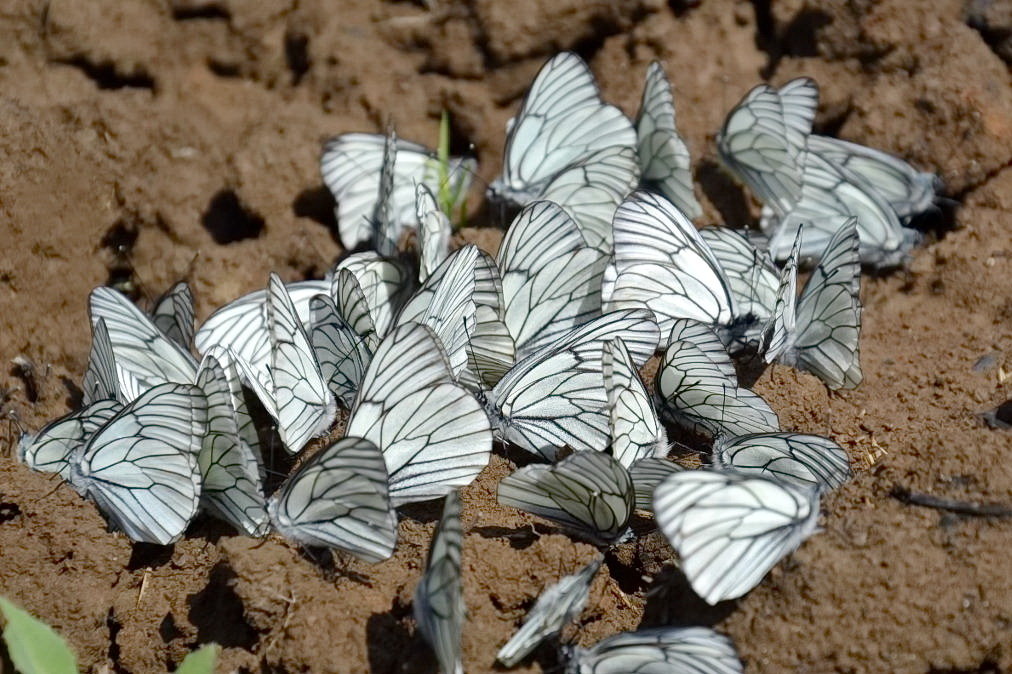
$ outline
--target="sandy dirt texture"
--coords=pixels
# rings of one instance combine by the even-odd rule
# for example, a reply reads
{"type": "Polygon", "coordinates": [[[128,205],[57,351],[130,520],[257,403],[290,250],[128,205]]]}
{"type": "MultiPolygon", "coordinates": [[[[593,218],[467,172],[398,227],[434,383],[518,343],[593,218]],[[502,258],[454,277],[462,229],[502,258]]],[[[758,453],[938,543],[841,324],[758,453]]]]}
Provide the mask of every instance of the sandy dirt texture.
{"type": "MultiPolygon", "coordinates": [[[[778,367],[757,384],[788,429],[832,435],[852,454],[858,476],[823,502],[822,530],[743,599],[709,607],[691,593],[649,520],[637,521],[640,542],[615,550],[594,582],[588,608],[566,637],[585,645],[621,630],[664,624],[713,626],[733,637],[749,672],[1012,672],[1012,519],[967,517],[904,504],[889,495],[896,486],[951,499],[1012,505],[1012,432],[988,428],[978,415],[1012,397],[1012,90],[1008,65],[1012,10],[1001,0],[830,0],[662,2],[431,0],[426,3],[304,0],[8,0],[0,5],[0,376],[5,441],[0,459],[0,592],[49,622],[72,642],[84,672],[142,673],[170,670],[200,642],[222,644],[221,672],[436,672],[436,665],[411,618],[411,603],[439,506],[414,508],[402,520],[394,558],[372,566],[341,557],[322,562],[275,536],[254,541],[203,518],[172,548],[133,545],[68,487],[16,463],[14,414],[30,430],[76,407],[89,348],[87,294],[96,284],[132,285],[142,306],[180,278],[194,287],[200,319],[225,302],[264,285],[271,270],[290,280],[321,276],[341,252],[317,162],[323,140],[342,131],[380,131],[390,119],[401,137],[435,145],[441,110],[452,115],[454,151],[474,150],[484,182],[498,173],[506,123],[540,64],[558,49],[574,48],[590,62],[606,98],[634,115],[648,62],[660,58],[674,84],[679,128],[689,143],[706,224],[747,225],[759,208],[718,165],[713,140],[727,110],[754,84],[809,74],[823,87],[817,130],[893,152],[943,178],[945,202],[908,269],[879,278],[863,276],[862,387],[830,396],[815,378],[778,367]],[[11,360],[21,355],[35,365],[25,378],[11,360]]],[[[494,672],[493,658],[543,587],[588,562],[597,552],[494,500],[496,482],[516,465],[499,451],[476,482],[464,490],[465,670],[494,672]]],[[[475,192],[471,223],[461,237],[495,249],[503,226],[475,192]]],[[[552,647],[514,671],[535,672],[557,667],[552,647]]]]}

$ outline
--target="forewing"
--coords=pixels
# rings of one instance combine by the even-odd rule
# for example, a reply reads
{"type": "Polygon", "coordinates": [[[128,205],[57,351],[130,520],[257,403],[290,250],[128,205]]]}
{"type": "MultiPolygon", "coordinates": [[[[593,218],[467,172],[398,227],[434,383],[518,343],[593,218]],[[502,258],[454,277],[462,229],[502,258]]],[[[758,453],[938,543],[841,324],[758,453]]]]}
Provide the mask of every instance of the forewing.
{"type": "Polygon", "coordinates": [[[82,400],[85,405],[89,405],[100,400],[121,399],[119,383],[114,353],[108,330],[104,319],[100,318],[94,324],[92,334],[92,342],[88,364],[84,377],[82,389],[83,396],[82,400]]]}
{"type": "Polygon", "coordinates": [[[35,434],[23,434],[18,445],[18,459],[35,471],[58,473],[64,480],[69,481],[71,470],[70,460],[75,451],[84,446],[97,430],[114,417],[123,407],[121,403],[112,399],[103,399],[87,405],[83,408],[53,421],[42,428],[35,434]]]}
{"type": "Polygon", "coordinates": [[[599,642],[590,649],[577,651],[577,655],[567,668],[567,674],[661,674],[665,673],[708,674],[741,674],[744,670],[733,644],[729,638],[705,627],[660,627],[616,634],[599,642]]]}
{"type": "Polygon", "coordinates": [[[673,473],[684,471],[685,467],[668,459],[660,457],[648,457],[637,460],[629,469],[630,475],[633,482],[637,509],[648,511],[653,511],[653,493],[657,486],[673,473]]]}
{"type": "Polygon", "coordinates": [[[446,496],[443,514],[432,540],[425,570],[414,592],[413,612],[418,628],[434,650],[442,674],[463,674],[461,659],[461,632],[466,610],[463,597],[461,577],[461,559],[463,535],[460,519],[460,501],[457,491],[449,491],[446,496]]]}
{"type": "Polygon", "coordinates": [[[714,448],[713,459],[716,466],[741,473],[763,476],[804,488],[816,487],[822,494],[840,486],[852,476],[849,458],[845,450],[829,438],[792,433],[769,433],[743,436],[717,442],[714,448]]]}
{"type": "Polygon", "coordinates": [[[638,459],[654,456],[664,456],[667,451],[667,439],[665,430],[659,423],[653,405],[626,347],[621,337],[603,344],[602,367],[605,388],[607,393],[611,432],[610,453],[627,469],[638,459]]]}
{"type": "Polygon", "coordinates": [[[175,342],[183,349],[188,351],[193,343],[195,328],[195,314],[193,294],[188,284],[184,281],[180,281],[173,286],[156,301],[151,313],[153,322],[164,334],[175,342]]]}
{"type": "Polygon", "coordinates": [[[372,356],[365,337],[360,336],[341,316],[332,298],[321,294],[313,298],[310,303],[312,321],[309,335],[313,350],[320,366],[320,372],[334,396],[346,409],[350,409],[372,356]]]}

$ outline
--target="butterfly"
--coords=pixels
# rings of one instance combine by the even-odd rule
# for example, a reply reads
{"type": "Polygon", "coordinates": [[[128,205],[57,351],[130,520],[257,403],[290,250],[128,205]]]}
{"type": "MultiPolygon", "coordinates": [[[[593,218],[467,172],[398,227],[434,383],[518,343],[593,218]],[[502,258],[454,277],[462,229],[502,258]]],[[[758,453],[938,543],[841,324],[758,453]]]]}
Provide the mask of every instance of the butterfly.
{"type": "Polygon", "coordinates": [[[684,214],[663,197],[643,191],[636,191],[617,208],[614,220],[614,284],[606,308],[623,308],[644,304],[655,313],[662,335],[668,335],[675,320],[686,318],[708,324],[716,330],[725,344],[741,345],[758,338],[762,325],[758,316],[744,312],[738,304],[738,296],[744,292],[739,283],[733,284],[702,236],[684,214]]]}
{"type": "Polygon", "coordinates": [[[441,211],[430,189],[423,182],[416,185],[415,207],[418,224],[419,274],[419,282],[424,283],[427,278],[445,259],[449,253],[449,247],[453,226],[446,214],[441,211]]]}
{"type": "Polygon", "coordinates": [[[666,458],[658,457],[647,457],[636,460],[628,469],[633,483],[637,510],[652,511],[653,507],[653,494],[656,487],[672,474],[686,470],[683,466],[666,458]]]}
{"type": "Polygon", "coordinates": [[[712,455],[714,467],[739,473],[764,476],[793,485],[805,488],[815,486],[822,494],[840,486],[852,476],[849,459],[846,451],[831,439],[819,436],[794,433],[759,433],[730,438],[719,438],[714,445],[712,455]]]}
{"type": "Polygon", "coordinates": [[[311,322],[308,335],[323,378],[335,399],[347,409],[351,408],[359,386],[373,356],[368,337],[362,336],[344,319],[330,294],[317,294],[310,299],[311,322]]]}
{"type": "Polygon", "coordinates": [[[376,562],[390,557],[396,546],[397,520],[390,501],[387,471],[382,453],[373,443],[363,438],[346,436],[325,447],[299,467],[269,500],[268,509],[271,524],[285,537],[303,545],[340,549],[369,562],[376,562]]]}
{"type": "Polygon", "coordinates": [[[667,455],[667,433],[659,422],[651,400],[640,378],[635,363],[620,336],[603,344],[602,367],[605,389],[607,393],[611,432],[610,453],[621,463],[628,468],[641,458],[667,455]]]}
{"type": "Polygon", "coordinates": [[[733,644],[729,638],[705,627],[660,627],[616,634],[599,642],[589,649],[576,648],[566,667],[566,674],[612,674],[678,672],[716,674],[739,674],[744,671],[733,644]]]}
{"type": "Polygon", "coordinates": [[[801,488],[762,476],[708,470],[693,470],[673,474],[656,488],[654,498],[654,515],[659,527],[679,554],[682,569],[695,592],[711,605],[742,596],[756,586],[778,561],[798,548],[816,529],[819,507],[818,490],[814,487],[801,488]]]}
{"type": "MultiPolygon", "coordinates": [[[[419,144],[378,134],[348,133],[332,138],[325,144],[321,158],[321,172],[324,183],[337,200],[335,211],[342,245],[347,251],[373,239],[379,220],[383,220],[383,237],[396,245],[404,228],[417,228],[419,219],[416,209],[416,185],[425,185],[431,192],[440,192],[440,162],[435,152],[419,144]],[[383,186],[384,178],[389,184],[383,186]]],[[[464,199],[476,168],[474,160],[450,157],[447,169],[449,183],[443,191],[451,195],[457,203],[464,199]]]]}
{"type": "Polygon", "coordinates": [[[635,500],[632,481],[625,467],[606,453],[594,451],[578,451],[555,464],[532,464],[517,470],[500,481],[497,494],[499,503],[521,509],[546,518],[558,523],[581,538],[604,547],[623,540],[629,534],[628,523],[635,505],[635,500]]]}
{"type": "Polygon", "coordinates": [[[603,102],[593,75],[580,57],[565,51],[550,59],[538,73],[517,114],[508,124],[502,175],[489,186],[489,199],[520,207],[538,199],[557,202],[577,223],[587,244],[608,252],[611,240],[610,223],[615,207],[640,179],[636,151],[636,133],[629,119],[616,107],[603,102]]]}
{"type": "Polygon", "coordinates": [[[656,324],[649,310],[641,308],[608,313],[575,328],[521,360],[508,371],[491,390],[478,392],[498,437],[547,460],[554,460],[560,448],[603,450],[608,444],[611,432],[602,372],[603,342],[622,337],[638,369],[653,354],[658,337],[656,324]]]}
{"type": "Polygon", "coordinates": [[[409,322],[398,326],[381,342],[370,363],[351,409],[346,435],[364,438],[374,443],[382,452],[388,470],[391,502],[395,505],[440,497],[457,487],[468,485],[489,462],[492,440],[489,420],[481,406],[467,390],[453,380],[448,359],[438,339],[429,327],[409,322]]]}
{"type": "Polygon", "coordinates": [[[514,667],[545,640],[557,634],[571,621],[581,613],[587,601],[591,584],[601,566],[602,560],[598,557],[575,574],[565,576],[556,583],[545,589],[528,612],[522,626],[498,652],[496,658],[499,663],[506,667],[514,667]]]}
{"type": "Polygon", "coordinates": [[[677,133],[674,104],[670,84],[660,62],[654,61],[648,67],[645,85],[635,126],[638,142],[638,155],[641,172],[641,185],[644,189],[659,192],[691,219],[701,217],[702,210],[694,194],[691,169],[691,159],[685,143],[677,133]]]}
{"type": "Polygon", "coordinates": [[[425,570],[414,592],[413,613],[419,630],[433,648],[441,671],[445,674],[463,674],[460,643],[462,626],[466,610],[463,598],[461,578],[461,557],[463,534],[460,519],[460,502],[458,493],[454,490],[447,493],[442,516],[434,534],[430,548],[425,570]]]}
{"type": "Polygon", "coordinates": [[[859,353],[859,341],[861,322],[859,241],[856,221],[852,218],[831,237],[799,298],[796,295],[796,267],[806,229],[800,230],[791,255],[783,271],[783,279],[774,316],[768,325],[764,357],[767,363],[775,361],[814,373],[832,389],[855,388],[862,380],[859,353]]]}
{"type": "Polygon", "coordinates": [[[198,456],[207,427],[207,401],[200,389],[190,384],[165,383],[151,387],[119,411],[96,431],[84,445],[75,449],[70,458],[70,482],[83,496],[92,498],[115,526],[135,541],[167,545],[179,539],[197,512],[201,487],[198,456]]]}
{"type": "Polygon", "coordinates": [[[761,397],[748,389],[739,386],[733,364],[716,335],[706,325],[684,319],[675,322],[667,348],[655,378],[655,389],[661,416],[690,430],[713,436],[734,436],[752,433],[779,431],[778,417],[761,397]]]}
{"type": "Polygon", "coordinates": [[[81,409],[70,413],[51,422],[34,434],[28,433],[23,434],[18,445],[18,457],[20,461],[36,471],[58,473],[62,479],[69,481],[71,469],[71,458],[77,449],[84,446],[91,437],[124,407],[117,399],[101,399],[86,405],[81,409]]]}
{"type": "Polygon", "coordinates": [[[175,342],[183,349],[188,351],[193,343],[195,328],[195,312],[193,295],[189,286],[184,280],[173,286],[156,301],[151,312],[151,316],[154,323],[165,335],[175,342]]]}
{"type": "Polygon", "coordinates": [[[88,364],[85,373],[82,386],[82,400],[85,406],[103,400],[118,400],[123,403],[123,397],[120,389],[114,350],[104,318],[99,318],[94,323],[92,331],[92,341],[88,364]]]}

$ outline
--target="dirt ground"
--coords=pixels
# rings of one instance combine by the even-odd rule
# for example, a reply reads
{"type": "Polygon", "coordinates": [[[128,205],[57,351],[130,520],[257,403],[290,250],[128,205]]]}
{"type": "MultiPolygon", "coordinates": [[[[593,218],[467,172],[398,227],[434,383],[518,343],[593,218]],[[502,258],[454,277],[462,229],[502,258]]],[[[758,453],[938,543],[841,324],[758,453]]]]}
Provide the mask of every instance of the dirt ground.
{"type": "MultiPolygon", "coordinates": [[[[895,153],[944,178],[946,199],[908,270],[864,280],[863,386],[832,396],[812,377],[778,367],[757,384],[789,429],[828,434],[846,446],[859,469],[856,479],[824,501],[823,529],[744,599],[710,608],[697,599],[667,561],[672,553],[643,520],[641,541],[611,553],[578,627],[566,635],[586,645],[617,631],[658,624],[709,624],[733,637],[750,672],[1012,672],[1012,519],[966,517],[904,504],[889,494],[897,486],[952,499],[1012,505],[1012,431],[990,429],[978,415],[1012,397],[1012,89],[1007,61],[1012,51],[1012,5],[1006,0],[808,0],[729,2],[431,0],[427,3],[305,0],[6,0],[0,8],[0,375],[4,408],[32,430],[76,405],[89,347],[86,295],[93,286],[112,282],[134,286],[143,304],[183,277],[194,287],[201,319],[216,306],[265,284],[270,269],[291,280],[322,275],[340,252],[317,164],[322,140],[341,131],[378,131],[391,119],[402,137],[435,145],[440,110],[452,113],[454,150],[473,148],[486,182],[499,170],[505,123],[540,64],[558,49],[573,48],[589,60],[607,98],[634,114],[647,63],[661,58],[675,86],[679,126],[691,149],[706,223],[747,224],[758,210],[716,163],[713,137],[728,109],[762,77],[777,83],[807,73],[823,86],[818,129],[895,153]],[[17,376],[16,355],[35,363],[33,383],[17,376]]],[[[84,671],[155,672],[174,667],[196,644],[214,640],[224,647],[221,672],[436,672],[436,664],[413,627],[410,602],[438,511],[416,507],[402,520],[397,554],[379,565],[313,559],[276,537],[248,540],[211,521],[198,520],[184,540],[169,549],[130,544],[69,488],[17,464],[12,453],[16,427],[5,419],[0,472],[0,592],[48,621],[73,643],[84,671]]],[[[468,672],[492,671],[494,656],[542,587],[590,560],[595,551],[495,503],[495,484],[514,464],[499,453],[464,495],[465,666],[468,672]]],[[[493,248],[501,235],[476,194],[469,238],[493,248]]],[[[557,665],[550,648],[518,671],[540,671],[557,665]]]]}

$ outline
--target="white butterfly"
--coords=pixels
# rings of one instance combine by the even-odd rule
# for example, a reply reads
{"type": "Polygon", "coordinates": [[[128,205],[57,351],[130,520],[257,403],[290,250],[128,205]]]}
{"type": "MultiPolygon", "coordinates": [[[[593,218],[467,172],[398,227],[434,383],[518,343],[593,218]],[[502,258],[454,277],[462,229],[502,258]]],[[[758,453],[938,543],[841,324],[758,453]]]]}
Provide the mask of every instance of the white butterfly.
{"type": "Polygon", "coordinates": [[[440,210],[430,189],[423,182],[416,185],[416,215],[418,222],[419,282],[424,283],[427,278],[445,259],[449,253],[449,248],[453,227],[448,217],[440,210]]]}
{"type": "Polygon", "coordinates": [[[699,230],[700,237],[706,243],[727,280],[730,293],[736,304],[736,313],[740,316],[751,316],[757,324],[768,321],[775,309],[780,283],[781,273],[766,250],[762,250],[753,245],[746,232],[725,227],[709,226],[699,230]]]}
{"type": "Polygon", "coordinates": [[[464,674],[461,659],[461,632],[466,610],[463,598],[461,578],[461,554],[463,535],[460,519],[460,500],[456,490],[447,492],[442,517],[433,537],[425,570],[414,592],[413,613],[419,630],[432,647],[443,674],[464,674]]]}
{"type": "Polygon", "coordinates": [[[521,206],[538,199],[553,201],[562,206],[576,221],[588,245],[607,251],[611,248],[610,221],[615,207],[640,178],[636,152],[636,133],[628,119],[619,109],[602,101],[592,73],[578,55],[567,52],[556,55],[544,65],[531,86],[517,115],[508,125],[502,174],[488,189],[490,199],[521,206]]]}
{"type": "Polygon", "coordinates": [[[374,349],[381,338],[387,334],[406,299],[410,296],[414,284],[406,268],[397,261],[381,257],[373,251],[364,251],[347,256],[334,270],[330,292],[342,317],[362,336],[367,338],[369,346],[374,349]]]}
{"type": "Polygon", "coordinates": [[[760,331],[758,318],[739,307],[735,288],[706,242],[687,217],[663,197],[642,191],[631,194],[619,207],[614,217],[614,267],[616,276],[608,308],[622,308],[644,304],[655,313],[662,335],[667,335],[676,320],[686,318],[707,324],[717,330],[725,344],[743,344],[751,339],[751,333],[760,331]]]}
{"type": "Polygon", "coordinates": [[[591,584],[603,561],[598,557],[575,574],[565,576],[556,583],[545,589],[525,616],[523,625],[497,653],[497,661],[505,667],[513,667],[522,660],[542,642],[558,633],[571,621],[581,613],[587,601],[591,584]]]}
{"type": "Polygon", "coordinates": [[[76,450],[84,446],[93,435],[122,409],[123,405],[115,399],[102,399],[91,403],[79,410],[70,413],[49,423],[34,434],[23,433],[18,446],[18,457],[20,461],[36,471],[56,473],[69,482],[71,469],[70,460],[76,450]]]}
{"type": "Polygon", "coordinates": [[[488,463],[491,451],[492,435],[488,418],[480,405],[467,390],[453,381],[447,358],[437,338],[429,328],[415,323],[406,323],[395,328],[382,342],[372,358],[351,411],[346,431],[347,435],[368,439],[381,449],[388,470],[391,502],[395,505],[440,497],[455,488],[468,485],[488,463]]]}
{"type": "Polygon", "coordinates": [[[207,399],[207,428],[198,457],[198,462],[202,481],[201,504],[217,516],[248,535],[258,537],[267,533],[268,519],[263,491],[264,471],[256,429],[247,409],[234,357],[226,348],[214,347],[205,356],[199,368],[196,383],[207,399]]]}
{"type": "Polygon", "coordinates": [[[603,344],[602,367],[605,389],[607,393],[611,433],[610,452],[621,464],[628,468],[641,458],[666,455],[668,447],[666,431],[658,420],[652,403],[625,344],[620,337],[603,344]]]}
{"type": "Polygon", "coordinates": [[[320,436],[328,430],[336,415],[336,401],[324,379],[312,346],[285,285],[276,274],[271,273],[265,302],[268,333],[270,341],[269,366],[266,375],[246,369],[245,373],[249,383],[269,414],[276,420],[279,435],[287,450],[295,454],[312,438],[320,436]]]}
{"type": "Polygon", "coordinates": [[[523,359],[507,372],[492,390],[479,393],[498,437],[548,460],[554,460],[560,447],[601,450],[607,446],[611,433],[602,373],[602,344],[616,337],[623,339],[638,369],[654,352],[658,337],[656,324],[650,311],[640,308],[607,313],[575,329],[523,359]]]}
{"type": "Polygon", "coordinates": [[[84,377],[82,388],[83,394],[82,399],[84,404],[88,405],[101,400],[122,400],[113,348],[107,327],[104,319],[100,318],[94,322],[92,333],[92,342],[88,364],[84,377]]]}
{"type": "Polygon", "coordinates": [[[595,451],[578,451],[555,464],[532,464],[517,470],[500,481],[497,496],[500,503],[527,511],[558,523],[578,536],[595,544],[606,546],[621,541],[629,534],[628,523],[635,505],[635,499],[632,481],[625,467],[609,455],[595,451]]]}
{"type": "MultiPolygon", "coordinates": [[[[324,182],[337,201],[336,214],[342,246],[348,251],[373,238],[377,206],[381,199],[381,180],[388,137],[376,134],[350,133],[335,137],[325,144],[321,160],[321,172],[324,182]]],[[[397,138],[393,144],[395,157],[392,172],[387,174],[391,182],[385,206],[389,239],[397,243],[404,228],[417,228],[419,221],[415,208],[416,184],[423,184],[435,193],[440,189],[439,159],[434,152],[421,145],[397,138]]],[[[448,169],[449,193],[459,200],[464,199],[476,167],[474,160],[450,157],[448,169]]]]}
{"type": "Polygon", "coordinates": [[[721,159],[756,195],[763,203],[782,213],[788,212],[802,198],[806,145],[818,103],[818,87],[812,79],[799,78],[790,81],[779,89],[763,84],[752,89],[729,113],[717,139],[718,152],[721,159]]]}
{"type": "Polygon", "coordinates": [[[821,492],[827,492],[840,486],[852,476],[849,459],[846,451],[831,439],[819,436],[793,433],[766,433],[746,435],[728,439],[719,438],[713,448],[713,462],[716,467],[741,473],[765,476],[783,482],[802,487],[816,487],[821,492]]]}
{"type": "Polygon", "coordinates": [[[525,207],[513,221],[499,249],[497,261],[501,272],[506,325],[515,342],[517,355],[521,358],[559,338],[563,334],[599,315],[601,311],[601,281],[608,257],[598,250],[587,246],[575,221],[557,203],[538,201],[525,207]]]}
{"type": "Polygon", "coordinates": [[[70,482],[82,495],[93,499],[116,527],[125,532],[132,540],[167,545],[179,539],[197,512],[201,487],[198,455],[207,427],[207,403],[204,395],[197,387],[187,384],[160,384],[147,390],[108,421],[81,447],[70,457],[70,482]]]}
{"type": "Polygon", "coordinates": [[[346,409],[350,409],[372,356],[367,338],[358,334],[341,315],[334,301],[329,295],[319,294],[310,299],[311,322],[309,337],[324,380],[335,397],[346,409]]]}
{"type": "Polygon", "coordinates": [[[895,156],[866,146],[830,137],[813,134],[808,136],[808,150],[848,170],[861,181],[865,189],[874,191],[884,198],[901,219],[909,219],[931,208],[933,204],[936,190],[940,183],[939,177],[932,173],[918,171],[909,164],[895,156]]]}
{"type": "Polygon", "coordinates": [[[316,454],[301,466],[270,499],[268,509],[272,525],[284,536],[303,545],[341,549],[367,561],[375,562],[391,557],[396,543],[397,519],[390,502],[387,473],[382,453],[369,440],[349,436],[336,441],[316,454]]]}
{"type": "Polygon", "coordinates": [[[716,335],[705,326],[688,320],[676,321],[655,380],[655,389],[662,417],[698,432],[713,436],[727,435],[732,436],[779,430],[779,421],[776,415],[759,395],[738,385],[733,364],[716,335]]]}
{"type": "Polygon", "coordinates": [[[566,674],[628,674],[632,672],[647,674],[688,673],[697,674],[739,674],[744,671],[733,644],[729,638],[705,627],[661,627],[617,634],[605,639],[588,649],[576,649],[567,666],[566,674]]]}
{"type": "Polygon", "coordinates": [[[648,457],[637,460],[630,466],[629,471],[634,486],[636,509],[652,512],[653,506],[653,494],[657,486],[672,474],[686,470],[683,466],[666,458],[658,457],[648,457]]]}
{"type": "Polygon", "coordinates": [[[705,470],[694,470],[673,474],[656,488],[654,501],[655,520],[681,558],[681,568],[696,593],[711,605],[742,596],[758,584],[770,569],[781,559],[795,550],[815,531],[819,512],[819,496],[816,487],[800,488],[765,477],[705,470]]]}
{"type": "Polygon", "coordinates": [[[661,193],[690,218],[694,219],[702,216],[702,210],[694,194],[693,187],[690,156],[685,143],[678,134],[676,127],[674,103],[670,84],[662,66],[659,62],[653,61],[648,68],[645,85],[636,122],[636,130],[638,141],[638,155],[641,172],[641,184],[644,188],[661,193]]]}
{"type": "Polygon", "coordinates": [[[107,287],[97,287],[90,293],[89,306],[93,330],[100,319],[104,320],[113,353],[121,398],[125,402],[135,399],[144,391],[154,386],[168,382],[189,384],[193,382],[196,374],[197,363],[189,352],[167,337],[144,312],[139,309],[126,297],[117,291],[107,287]]]}
{"type": "Polygon", "coordinates": [[[764,357],[767,362],[775,361],[814,373],[832,389],[855,388],[862,380],[859,355],[859,341],[861,322],[859,241],[856,222],[853,218],[833,235],[808,280],[800,297],[796,297],[796,265],[806,228],[798,233],[798,239],[784,269],[784,277],[774,317],[769,326],[768,343],[764,357]]]}
{"type": "Polygon", "coordinates": [[[188,351],[193,343],[195,327],[195,317],[194,300],[191,289],[185,281],[180,281],[173,286],[155,302],[151,314],[153,322],[164,334],[175,342],[183,349],[188,351]]]}

